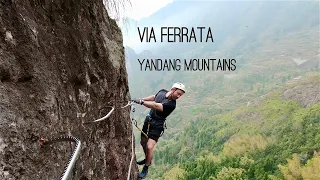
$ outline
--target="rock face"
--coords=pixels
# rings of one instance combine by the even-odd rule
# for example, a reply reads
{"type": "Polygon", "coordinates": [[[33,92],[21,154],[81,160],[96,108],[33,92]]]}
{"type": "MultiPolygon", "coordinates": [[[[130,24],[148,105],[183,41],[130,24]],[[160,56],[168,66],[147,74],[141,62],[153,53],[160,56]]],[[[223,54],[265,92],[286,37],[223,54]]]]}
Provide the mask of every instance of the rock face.
{"type": "MultiPolygon", "coordinates": [[[[109,18],[103,4],[102,0],[94,1],[61,0],[47,1],[32,0],[26,1],[0,0],[0,179],[59,179],[68,161],[75,144],[68,142],[59,142],[43,148],[38,147],[40,137],[48,138],[71,135],[80,139],[82,143],[80,155],[72,172],[72,179],[111,179],[126,179],[131,158],[131,149],[132,128],[129,115],[129,108],[120,109],[130,98],[121,32],[115,22],[109,18]],[[99,112],[100,108],[111,105],[115,107],[113,114],[105,121],[89,125],[83,125],[83,123],[95,120],[105,115],[108,109],[99,112]]],[[[131,171],[131,179],[136,179],[137,166],[133,165],[131,171]]]]}
{"type": "Polygon", "coordinates": [[[293,81],[291,86],[287,87],[282,94],[282,98],[286,100],[294,100],[298,102],[303,107],[308,107],[319,102],[320,102],[320,92],[319,94],[320,86],[320,75],[316,75],[311,77],[306,77],[302,79],[296,80],[293,81]]]}

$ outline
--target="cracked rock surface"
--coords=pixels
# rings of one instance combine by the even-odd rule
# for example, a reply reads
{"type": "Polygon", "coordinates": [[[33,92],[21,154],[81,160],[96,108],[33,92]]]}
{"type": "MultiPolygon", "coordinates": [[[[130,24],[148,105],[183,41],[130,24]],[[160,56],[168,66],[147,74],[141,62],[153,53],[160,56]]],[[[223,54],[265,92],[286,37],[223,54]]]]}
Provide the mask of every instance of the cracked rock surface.
{"type": "MultiPolygon", "coordinates": [[[[109,18],[102,1],[76,0],[63,0],[45,1],[32,0],[24,1],[0,0],[0,179],[59,179],[76,144],[68,142],[59,142],[43,148],[38,147],[40,137],[49,138],[71,135],[80,139],[82,143],[80,155],[72,172],[72,179],[89,179],[105,180],[126,179],[131,157],[131,134],[132,128],[129,115],[130,109],[120,109],[130,98],[121,32],[115,21],[109,18]],[[110,109],[106,108],[99,111],[103,106],[115,106],[115,111],[107,120],[95,124],[83,125],[83,123],[95,120],[105,115],[110,109]]],[[[133,165],[131,172],[131,179],[135,179],[138,171],[137,166],[133,165]]]]}

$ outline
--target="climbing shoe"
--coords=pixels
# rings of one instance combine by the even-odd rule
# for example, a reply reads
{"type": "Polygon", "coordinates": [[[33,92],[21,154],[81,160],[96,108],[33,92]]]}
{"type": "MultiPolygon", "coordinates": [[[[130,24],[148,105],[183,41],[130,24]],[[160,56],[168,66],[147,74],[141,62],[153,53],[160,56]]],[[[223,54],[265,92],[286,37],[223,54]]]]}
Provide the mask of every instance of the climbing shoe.
{"type": "Polygon", "coordinates": [[[138,178],[144,179],[144,177],[145,179],[148,173],[148,166],[144,166],[141,172],[138,176],[138,178]]]}
{"type": "Polygon", "coordinates": [[[142,160],[137,162],[138,165],[144,165],[146,161],[146,159],[144,159],[142,160]]]}

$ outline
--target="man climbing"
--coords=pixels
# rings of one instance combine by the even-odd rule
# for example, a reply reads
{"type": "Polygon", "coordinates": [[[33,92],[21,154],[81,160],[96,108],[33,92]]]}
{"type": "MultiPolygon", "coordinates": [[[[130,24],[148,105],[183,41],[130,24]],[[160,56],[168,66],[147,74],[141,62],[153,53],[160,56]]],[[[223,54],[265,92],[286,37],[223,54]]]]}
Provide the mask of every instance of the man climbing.
{"type": "Polygon", "coordinates": [[[148,167],[150,166],[153,156],[154,152],[154,148],[159,138],[162,134],[164,130],[164,124],[167,116],[168,116],[172,113],[176,106],[176,100],[180,98],[185,92],[185,86],[181,83],[175,83],[172,87],[170,91],[164,90],[166,89],[161,89],[156,95],[152,95],[141,99],[137,99],[133,100],[134,102],[145,106],[146,107],[151,109],[149,113],[146,117],[142,130],[148,137],[141,133],[141,139],[140,144],[142,145],[145,155],[145,159],[136,163],[139,165],[144,165],[142,170],[138,177],[143,179],[147,176],[148,172],[148,167]]]}

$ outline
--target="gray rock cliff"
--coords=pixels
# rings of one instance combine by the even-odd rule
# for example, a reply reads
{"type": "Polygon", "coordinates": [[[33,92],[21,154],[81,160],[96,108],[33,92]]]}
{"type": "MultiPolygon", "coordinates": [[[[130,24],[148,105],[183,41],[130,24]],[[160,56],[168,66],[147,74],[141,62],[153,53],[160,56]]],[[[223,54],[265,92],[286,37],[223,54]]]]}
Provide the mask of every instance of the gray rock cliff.
{"type": "MultiPolygon", "coordinates": [[[[79,138],[82,143],[80,154],[72,171],[72,179],[90,179],[105,180],[126,179],[131,158],[131,149],[132,128],[130,120],[130,108],[120,109],[130,98],[121,31],[114,20],[110,19],[101,0],[96,1],[84,0],[60,0],[48,1],[30,0],[24,1],[0,0],[0,179],[59,179],[74,149],[75,143],[67,142],[55,143],[43,148],[39,147],[39,138],[51,138],[70,135],[79,138]],[[115,110],[108,119],[94,124],[84,125],[83,123],[92,121],[105,115],[109,110],[98,111],[105,106],[114,106],[115,110]]],[[[138,169],[134,162],[131,171],[131,179],[135,179],[138,169]]]]}

